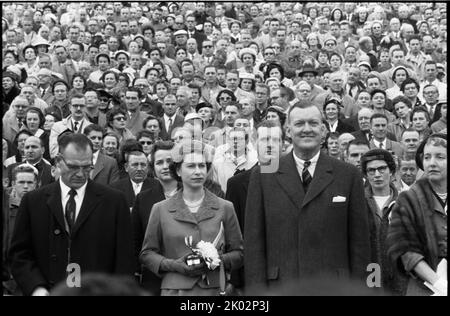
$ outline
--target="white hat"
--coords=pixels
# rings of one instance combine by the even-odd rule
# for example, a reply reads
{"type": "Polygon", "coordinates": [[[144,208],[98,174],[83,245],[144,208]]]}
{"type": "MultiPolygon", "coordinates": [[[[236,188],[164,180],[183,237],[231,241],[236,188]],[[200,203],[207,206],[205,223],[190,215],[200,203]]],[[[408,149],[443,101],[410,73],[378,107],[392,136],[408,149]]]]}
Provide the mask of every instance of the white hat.
{"type": "Polygon", "coordinates": [[[186,122],[193,119],[198,119],[202,120],[203,119],[199,116],[200,115],[194,112],[191,113],[188,113],[185,117],[184,121],[186,122]]]}
{"type": "Polygon", "coordinates": [[[175,32],[174,35],[175,36],[183,35],[188,36],[188,32],[185,30],[179,30],[175,32]]]}
{"type": "Polygon", "coordinates": [[[256,79],[254,74],[245,72],[241,72],[240,74],[239,72],[239,78],[242,79],[249,79],[254,80],[256,79]]]}
{"type": "Polygon", "coordinates": [[[256,58],[257,54],[255,50],[251,48],[244,48],[240,50],[239,54],[239,58],[242,59],[242,56],[245,54],[249,54],[253,55],[253,56],[256,61],[256,58]]]}

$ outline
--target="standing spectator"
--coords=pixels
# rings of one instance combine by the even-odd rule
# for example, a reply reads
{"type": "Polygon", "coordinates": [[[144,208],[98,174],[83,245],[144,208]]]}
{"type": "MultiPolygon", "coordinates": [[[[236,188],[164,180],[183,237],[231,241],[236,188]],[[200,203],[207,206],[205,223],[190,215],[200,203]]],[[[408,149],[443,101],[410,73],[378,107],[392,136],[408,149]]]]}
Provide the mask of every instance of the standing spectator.
{"type": "Polygon", "coordinates": [[[67,277],[67,265],[74,263],[79,265],[83,274],[93,271],[115,274],[131,275],[134,266],[131,221],[124,196],[116,191],[87,180],[92,166],[92,146],[84,135],[72,134],[61,137],[57,165],[60,172],[60,178],[58,182],[25,195],[19,208],[10,250],[12,261],[12,273],[24,295],[47,296],[54,285],[67,277]],[[48,255],[52,254],[50,263],[48,255]],[[104,228],[99,230],[99,225],[104,228]]]}

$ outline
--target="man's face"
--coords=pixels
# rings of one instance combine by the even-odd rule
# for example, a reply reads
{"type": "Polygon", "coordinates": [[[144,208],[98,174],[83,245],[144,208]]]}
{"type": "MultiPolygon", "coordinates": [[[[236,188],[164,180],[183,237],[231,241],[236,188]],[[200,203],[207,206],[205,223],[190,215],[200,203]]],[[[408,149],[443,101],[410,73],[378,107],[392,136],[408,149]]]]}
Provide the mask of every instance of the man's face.
{"type": "Polygon", "coordinates": [[[413,127],[416,131],[421,132],[427,128],[429,122],[424,112],[415,112],[414,115],[412,119],[412,123],[413,127]]]}
{"type": "Polygon", "coordinates": [[[354,48],[350,47],[351,48],[347,48],[345,52],[345,60],[348,62],[355,62],[356,60],[356,50],[354,48]]]}
{"type": "Polygon", "coordinates": [[[238,85],[238,80],[239,82],[238,75],[234,73],[228,73],[226,76],[226,87],[231,90],[233,91],[237,89],[238,85]]]}
{"type": "Polygon", "coordinates": [[[37,184],[36,177],[35,175],[29,172],[20,172],[15,175],[17,176],[16,177],[14,183],[14,188],[19,198],[22,198],[25,194],[26,193],[30,192],[36,189],[37,184]]]}
{"type": "Polygon", "coordinates": [[[22,22],[22,25],[24,32],[28,34],[29,33],[32,31],[32,21],[28,20],[26,20],[22,22]]]}
{"type": "Polygon", "coordinates": [[[387,164],[384,160],[374,160],[367,163],[366,168],[367,178],[372,188],[378,190],[389,187],[391,174],[387,164]],[[384,170],[381,172],[378,170],[384,170]]]}
{"type": "Polygon", "coordinates": [[[134,20],[129,22],[129,27],[130,33],[136,35],[139,31],[138,22],[134,20]]]}
{"type": "Polygon", "coordinates": [[[355,166],[361,171],[361,158],[364,154],[370,150],[368,146],[366,145],[354,145],[350,144],[347,151],[347,162],[355,166]]]}
{"type": "Polygon", "coordinates": [[[59,62],[62,63],[66,61],[67,55],[67,54],[64,48],[60,47],[55,50],[55,53],[59,62]]]}
{"type": "Polygon", "coordinates": [[[127,91],[125,97],[125,103],[128,111],[133,112],[137,111],[139,106],[139,97],[137,92],[135,91],[127,91]]]}
{"type": "Polygon", "coordinates": [[[258,158],[261,165],[265,165],[269,163],[274,164],[274,166],[278,166],[277,160],[279,160],[282,150],[283,143],[282,140],[282,133],[280,127],[270,127],[272,128],[264,127],[259,127],[257,133],[257,142],[258,158]]]}
{"type": "Polygon", "coordinates": [[[410,49],[411,53],[412,53],[416,54],[420,52],[421,47],[420,42],[418,39],[414,39],[410,40],[410,49]]]}
{"type": "Polygon", "coordinates": [[[103,138],[103,133],[98,131],[91,131],[87,136],[91,141],[93,145],[94,152],[96,152],[101,149],[102,142],[103,138]]]}
{"type": "Polygon", "coordinates": [[[22,87],[21,95],[25,97],[30,103],[32,103],[34,99],[34,88],[32,87],[24,87],[23,89],[22,87]]]}
{"type": "Polygon", "coordinates": [[[137,183],[142,183],[147,178],[148,170],[148,161],[144,153],[140,155],[131,155],[128,157],[128,161],[125,166],[125,169],[129,176],[131,180],[137,183]]]}
{"type": "Polygon", "coordinates": [[[182,68],[182,75],[185,80],[189,82],[193,80],[194,72],[194,67],[191,65],[187,65],[182,68]]]}
{"type": "Polygon", "coordinates": [[[255,93],[256,95],[256,103],[260,104],[264,104],[266,103],[269,96],[268,93],[267,89],[260,87],[256,87],[255,93]]]}
{"type": "Polygon", "coordinates": [[[35,137],[29,137],[25,142],[24,149],[24,153],[27,161],[32,164],[38,163],[41,160],[44,153],[44,147],[41,146],[41,142],[39,138],[35,137]]]}
{"type": "Polygon", "coordinates": [[[399,169],[400,176],[403,182],[407,184],[408,186],[412,185],[415,181],[418,170],[417,166],[414,160],[409,160],[411,161],[401,161],[401,165],[399,169]]]}
{"type": "Polygon", "coordinates": [[[245,154],[246,143],[245,138],[246,135],[244,131],[231,131],[229,135],[229,144],[230,148],[236,157],[239,157],[245,154]]]}
{"type": "Polygon", "coordinates": [[[217,78],[220,84],[221,84],[225,85],[226,73],[226,69],[218,69],[217,72],[217,78]]]}
{"type": "Polygon", "coordinates": [[[294,150],[299,150],[303,152],[313,152],[319,149],[323,135],[326,129],[322,121],[321,113],[317,107],[310,107],[306,108],[294,108],[289,115],[287,131],[291,138],[294,146],[294,150]]]}
{"type": "Polygon", "coordinates": [[[371,127],[372,133],[375,138],[380,141],[384,141],[386,137],[387,133],[387,127],[388,123],[386,119],[384,118],[376,118],[372,120],[371,127]]]}
{"type": "Polygon", "coordinates": [[[215,83],[217,79],[217,72],[215,68],[213,67],[206,67],[204,71],[205,78],[206,82],[211,83],[215,83]]]}
{"type": "Polygon", "coordinates": [[[96,92],[94,91],[88,91],[85,93],[86,103],[86,107],[91,109],[94,108],[98,107],[99,103],[99,100],[96,92]]]}
{"type": "Polygon", "coordinates": [[[341,91],[343,86],[343,82],[342,78],[341,78],[337,76],[334,76],[330,78],[330,87],[332,91],[341,91]]]}
{"type": "Polygon", "coordinates": [[[392,57],[392,63],[396,66],[400,65],[404,63],[404,55],[403,51],[394,51],[392,57]]]}
{"type": "Polygon", "coordinates": [[[175,114],[177,107],[177,99],[173,97],[166,97],[164,100],[163,109],[165,114],[169,116],[171,116],[175,114]]]}
{"type": "Polygon", "coordinates": [[[358,68],[351,68],[348,73],[347,83],[352,85],[357,83],[360,79],[360,72],[358,68]]]}
{"type": "Polygon", "coordinates": [[[381,85],[379,79],[377,78],[369,78],[367,81],[367,85],[369,92],[370,92],[376,89],[380,89],[381,85]]]}
{"type": "Polygon", "coordinates": [[[72,144],[69,144],[61,155],[61,159],[58,159],[57,166],[60,172],[60,179],[68,186],[76,190],[83,186],[87,181],[89,179],[89,175],[92,169],[92,162],[93,152],[89,146],[85,149],[81,149],[72,144]]]}
{"type": "Polygon", "coordinates": [[[72,43],[73,42],[79,41],[78,40],[78,39],[80,35],[80,30],[77,28],[70,28],[69,31],[69,37],[72,43]]]}
{"type": "Polygon", "coordinates": [[[234,125],[234,123],[239,116],[239,112],[237,107],[233,105],[228,105],[230,106],[226,106],[224,114],[225,121],[227,125],[228,126],[233,127],[234,125]]]}
{"type": "Polygon", "coordinates": [[[432,86],[424,88],[423,93],[424,98],[427,104],[432,105],[436,104],[438,100],[439,96],[439,94],[438,90],[436,86],[432,86]]]}
{"type": "Polygon", "coordinates": [[[79,45],[75,44],[72,44],[69,49],[69,53],[71,58],[77,60],[81,58],[81,51],[79,45]]]}
{"type": "Polygon", "coordinates": [[[437,69],[436,65],[432,64],[428,64],[430,65],[425,65],[425,78],[429,81],[431,82],[435,80],[437,75],[437,69]]]}
{"type": "Polygon", "coordinates": [[[177,106],[181,108],[183,108],[189,105],[190,102],[189,101],[188,95],[187,95],[185,90],[179,88],[176,94],[177,102],[177,106]]]}
{"type": "Polygon", "coordinates": [[[240,102],[242,105],[242,116],[247,117],[251,116],[255,109],[255,104],[249,100],[243,100],[240,102]]]}
{"type": "Polygon", "coordinates": [[[196,22],[195,17],[188,17],[186,20],[187,27],[189,31],[193,31],[195,30],[196,22]]]}
{"type": "Polygon", "coordinates": [[[86,106],[86,102],[85,98],[72,98],[71,103],[70,109],[72,116],[72,118],[78,121],[84,118],[84,111],[86,106]]]}

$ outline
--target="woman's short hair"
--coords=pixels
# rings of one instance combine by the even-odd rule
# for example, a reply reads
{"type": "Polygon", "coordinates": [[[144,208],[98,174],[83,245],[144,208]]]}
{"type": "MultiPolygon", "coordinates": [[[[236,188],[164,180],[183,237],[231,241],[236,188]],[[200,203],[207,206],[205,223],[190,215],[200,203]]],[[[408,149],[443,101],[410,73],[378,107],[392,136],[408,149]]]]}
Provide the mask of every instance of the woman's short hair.
{"type": "Polygon", "coordinates": [[[375,94],[379,93],[383,94],[386,99],[386,92],[383,90],[379,89],[375,89],[369,94],[371,95],[371,99],[374,99],[372,98],[376,95],[375,94]]]}
{"type": "Polygon", "coordinates": [[[414,79],[410,77],[407,77],[407,79],[403,81],[403,82],[400,87],[400,91],[403,93],[404,93],[406,85],[410,84],[414,84],[416,88],[419,92],[420,88],[420,86],[418,82],[414,79]]]}
{"type": "Polygon", "coordinates": [[[400,95],[396,97],[392,100],[392,106],[395,110],[395,106],[396,104],[401,102],[407,105],[408,108],[412,108],[412,103],[407,97],[403,95],[400,95]]]}
{"type": "Polygon", "coordinates": [[[284,78],[284,70],[282,66],[280,64],[276,63],[269,63],[267,66],[266,73],[265,71],[264,77],[266,81],[270,76],[270,71],[274,69],[278,69],[280,73],[281,77],[280,80],[281,82],[284,78]]]}
{"type": "MultiPolygon", "coordinates": [[[[42,128],[45,122],[45,118],[43,113],[40,108],[35,107],[31,107],[26,110],[25,118],[27,117],[28,113],[34,113],[38,114],[39,120],[39,128],[42,128]]],[[[25,119],[25,124],[28,128],[27,124],[27,121],[25,119]]]]}
{"type": "Polygon", "coordinates": [[[395,174],[396,169],[396,165],[394,159],[392,155],[389,151],[382,149],[377,148],[369,151],[364,154],[361,158],[361,169],[364,175],[367,175],[367,165],[370,161],[377,160],[382,160],[386,162],[391,172],[391,173],[395,174]]]}
{"type": "Polygon", "coordinates": [[[54,90],[57,85],[65,85],[68,93],[69,89],[70,89],[68,84],[63,80],[57,80],[53,83],[52,88],[52,94],[54,94],[54,90]]]}
{"type": "Polygon", "coordinates": [[[153,115],[152,116],[151,114],[147,116],[143,121],[142,128],[145,129],[148,122],[152,120],[156,120],[158,123],[160,130],[162,130],[162,124],[161,120],[157,117],[153,115]]]}
{"type": "Polygon", "coordinates": [[[221,104],[220,103],[220,98],[222,95],[223,94],[227,94],[231,97],[231,101],[234,102],[236,102],[237,98],[236,97],[232,91],[228,89],[224,89],[222,90],[218,93],[218,94],[216,98],[217,103],[221,104]]]}
{"type": "Polygon", "coordinates": [[[70,84],[73,89],[73,83],[75,78],[81,78],[84,84],[83,88],[84,87],[85,89],[87,85],[87,81],[82,74],[77,72],[78,73],[75,73],[72,77],[71,82],[70,84]]]}
{"type": "Polygon", "coordinates": [[[183,162],[186,155],[193,153],[198,153],[202,154],[205,159],[208,173],[211,167],[214,156],[214,147],[211,146],[199,141],[188,139],[186,140],[182,140],[181,142],[176,144],[172,150],[172,157],[173,161],[169,167],[171,173],[174,179],[180,182],[182,179],[177,173],[181,166],[183,162]]]}
{"type": "Polygon", "coordinates": [[[113,74],[117,83],[118,79],[118,75],[115,71],[109,70],[108,70],[104,72],[101,76],[99,80],[104,83],[105,83],[105,77],[110,74],[113,74]]]}
{"type": "Polygon", "coordinates": [[[419,146],[416,153],[415,160],[418,167],[422,170],[424,170],[423,166],[423,162],[424,150],[425,146],[431,144],[435,146],[440,146],[446,149],[447,149],[447,134],[441,133],[435,133],[433,134],[432,134],[422,141],[422,142],[419,146]]]}
{"type": "Polygon", "coordinates": [[[113,122],[115,116],[119,114],[123,114],[126,118],[126,111],[120,108],[114,108],[108,112],[106,116],[107,124],[111,126],[110,124],[113,122]]]}
{"type": "Polygon", "coordinates": [[[153,169],[154,167],[155,159],[155,155],[157,151],[162,150],[172,150],[175,144],[171,141],[164,141],[160,140],[162,141],[156,141],[154,144],[150,153],[150,164],[153,169]]]}

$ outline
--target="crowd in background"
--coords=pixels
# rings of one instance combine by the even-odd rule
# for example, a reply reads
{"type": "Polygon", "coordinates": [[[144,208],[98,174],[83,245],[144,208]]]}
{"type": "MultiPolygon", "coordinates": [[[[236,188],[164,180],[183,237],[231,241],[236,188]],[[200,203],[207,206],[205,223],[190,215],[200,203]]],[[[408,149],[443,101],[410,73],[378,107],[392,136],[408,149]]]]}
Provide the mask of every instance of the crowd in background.
{"type": "MultiPolygon", "coordinates": [[[[187,247],[180,235],[214,240],[221,223],[225,226],[225,237],[221,257],[228,281],[241,291],[254,283],[246,265],[247,247],[246,237],[253,229],[245,221],[255,204],[249,204],[256,181],[251,175],[267,156],[278,159],[304,150],[297,138],[295,118],[300,109],[319,115],[322,128],[317,131],[320,154],[357,168],[356,177],[363,182],[371,262],[379,262],[383,269],[383,290],[390,294],[404,295],[411,289],[403,279],[412,273],[443,291],[443,281],[434,274],[439,261],[446,257],[446,225],[447,207],[446,172],[447,96],[447,3],[349,2],[72,2],[2,3],[2,110],[4,253],[3,292],[11,295],[48,293],[52,286],[38,282],[32,286],[27,284],[26,268],[18,263],[30,259],[23,249],[47,240],[36,240],[26,233],[33,217],[20,216],[34,197],[30,192],[45,192],[45,186],[65,183],[69,188],[79,172],[81,179],[122,191],[130,219],[129,240],[134,254],[123,270],[107,270],[94,265],[92,271],[134,274],[142,288],[157,295],[214,295],[222,285],[218,270],[205,272],[205,266],[195,269],[185,264],[187,247]],[[424,200],[436,210],[424,224],[413,222],[414,204],[424,200]],[[89,153],[93,164],[82,165],[69,163],[86,159],[72,145],[89,153]],[[186,140],[194,143],[186,154],[175,155],[176,149],[186,145],[186,140]],[[171,217],[171,208],[181,219],[182,225],[171,217]],[[89,141],[84,142],[72,134],[85,135],[89,141]],[[414,235],[408,228],[420,225],[414,235]],[[196,229],[185,224],[194,220],[196,229]]],[[[55,267],[40,257],[47,265],[44,273],[59,281],[50,271],[55,267]]],[[[278,274],[267,268],[267,279],[278,278],[278,274]]],[[[271,199],[276,203],[277,197],[263,195],[264,203],[271,199]]],[[[303,184],[309,176],[298,171],[303,184]]],[[[86,250],[85,256],[96,256],[86,250]]]]}

